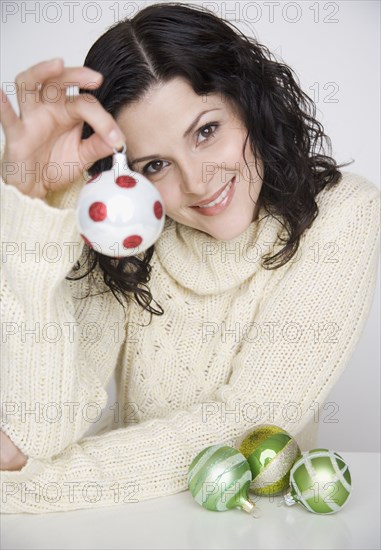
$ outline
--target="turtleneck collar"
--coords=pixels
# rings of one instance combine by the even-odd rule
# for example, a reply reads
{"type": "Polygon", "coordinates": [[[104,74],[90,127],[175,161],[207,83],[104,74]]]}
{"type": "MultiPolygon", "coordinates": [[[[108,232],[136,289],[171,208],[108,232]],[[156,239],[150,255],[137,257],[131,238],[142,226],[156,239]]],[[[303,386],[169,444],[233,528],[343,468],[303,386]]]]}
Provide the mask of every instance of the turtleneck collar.
{"type": "Polygon", "coordinates": [[[235,238],[228,240],[219,240],[203,232],[177,222],[166,216],[163,232],[155,244],[155,252],[152,259],[160,262],[162,268],[174,279],[176,283],[200,295],[219,294],[228,291],[237,287],[261,268],[261,256],[269,252],[273,255],[275,251],[273,247],[276,242],[282,227],[278,220],[269,214],[261,206],[256,220],[251,223],[245,231],[235,238]]]}

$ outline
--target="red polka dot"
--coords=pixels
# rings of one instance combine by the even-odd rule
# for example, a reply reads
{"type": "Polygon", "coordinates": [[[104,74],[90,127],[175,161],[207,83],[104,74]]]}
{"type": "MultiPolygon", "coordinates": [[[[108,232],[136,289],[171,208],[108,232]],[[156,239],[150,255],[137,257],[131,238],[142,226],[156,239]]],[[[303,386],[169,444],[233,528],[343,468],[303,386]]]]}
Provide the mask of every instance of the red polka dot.
{"type": "Polygon", "coordinates": [[[123,244],[124,248],[134,248],[140,245],[143,239],[138,235],[133,235],[128,237],[123,240],[123,244]]]}
{"type": "Polygon", "coordinates": [[[163,208],[161,203],[159,202],[161,201],[156,201],[154,205],[154,214],[156,217],[156,218],[160,220],[162,218],[163,212],[163,208]]]}
{"type": "Polygon", "coordinates": [[[134,187],[138,183],[137,182],[133,177],[124,175],[120,175],[122,176],[118,176],[118,177],[115,181],[118,186],[125,188],[130,188],[134,187]]]}
{"type": "Polygon", "coordinates": [[[101,202],[95,202],[90,206],[89,211],[89,215],[92,220],[96,222],[103,221],[107,216],[107,208],[105,204],[101,202]]]}
{"type": "Polygon", "coordinates": [[[93,247],[90,241],[82,234],[80,234],[84,241],[88,247],[93,248],[93,247]]]}
{"type": "Polygon", "coordinates": [[[98,173],[94,175],[85,183],[88,184],[95,181],[101,174],[102,173],[98,173]]]}

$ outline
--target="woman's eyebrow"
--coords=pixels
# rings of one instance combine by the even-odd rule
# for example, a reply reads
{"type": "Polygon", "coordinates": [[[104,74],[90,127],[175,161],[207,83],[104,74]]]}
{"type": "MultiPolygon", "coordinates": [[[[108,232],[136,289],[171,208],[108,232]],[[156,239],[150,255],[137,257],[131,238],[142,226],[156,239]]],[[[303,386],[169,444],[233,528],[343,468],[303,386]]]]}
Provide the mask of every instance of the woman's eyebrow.
{"type": "Polygon", "coordinates": [[[202,111],[191,124],[188,129],[184,132],[183,137],[184,138],[188,136],[189,134],[197,124],[202,116],[207,113],[213,111],[217,110],[221,110],[221,108],[213,108],[215,109],[206,110],[202,111]]]}
{"type": "MultiPolygon", "coordinates": [[[[183,134],[183,138],[187,137],[198,123],[200,119],[204,114],[217,110],[221,110],[221,108],[215,108],[213,109],[205,110],[198,114],[198,115],[188,128],[183,134]]],[[[137,158],[129,162],[129,166],[131,167],[135,164],[139,162],[140,162],[154,158],[159,158],[163,155],[157,154],[153,154],[137,158]]]]}

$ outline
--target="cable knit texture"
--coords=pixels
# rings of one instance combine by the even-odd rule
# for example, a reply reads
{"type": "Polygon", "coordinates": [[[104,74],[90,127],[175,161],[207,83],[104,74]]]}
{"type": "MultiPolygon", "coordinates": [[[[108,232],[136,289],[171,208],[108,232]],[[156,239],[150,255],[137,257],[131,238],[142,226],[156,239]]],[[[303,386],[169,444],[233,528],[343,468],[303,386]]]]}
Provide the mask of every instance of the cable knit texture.
{"type": "MultiPolygon", "coordinates": [[[[3,513],[39,513],[117,505],[173,494],[187,489],[187,469],[197,453],[207,446],[222,442],[234,446],[244,433],[265,422],[277,424],[295,436],[303,450],[316,445],[316,414],[352,356],[371,307],[377,274],[380,232],[380,192],[372,182],[351,172],[346,172],[338,185],[322,191],[317,198],[320,214],[303,236],[297,256],[280,269],[266,270],[260,266],[261,255],[278,250],[282,224],[261,209],[258,218],[240,236],[223,242],[167,218],[152,259],[151,293],[164,310],[164,315],[152,317],[133,301],[125,313],[111,292],[79,299],[88,292],[88,278],[73,282],[65,279],[85,250],[75,223],[75,203],[84,181],[77,181],[67,192],[49,194],[45,200],[31,198],[1,181],[2,270],[1,277],[2,325],[1,389],[3,402],[1,428],[29,458],[21,471],[1,471],[3,513]],[[107,407],[107,386],[115,374],[118,401],[107,407]]],[[[102,290],[102,274],[97,271],[96,280],[102,290]]]]}

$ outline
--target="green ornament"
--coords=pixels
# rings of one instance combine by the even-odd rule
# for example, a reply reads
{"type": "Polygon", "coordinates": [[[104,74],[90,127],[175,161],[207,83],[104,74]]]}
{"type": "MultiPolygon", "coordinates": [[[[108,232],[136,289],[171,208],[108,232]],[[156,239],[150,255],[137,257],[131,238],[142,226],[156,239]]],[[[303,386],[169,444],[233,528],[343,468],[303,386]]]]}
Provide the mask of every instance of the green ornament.
{"type": "Polygon", "coordinates": [[[249,463],[252,474],[252,481],[250,485],[250,491],[258,495],[273,495],[281,492],[289,486],[289,479],[290,471],[295,461],[301,454],[299,447],[294,438],[284,430],[277,426],[269,424],[263,424],[243,435],[239,443],[237,443],[239,450],[246,458],[249,463]]]}
{"type": "Polygon", "coordinates": [[[204,449],[193,459],[188,471],[188,487],[196,502],[208,510],[217,511],[225,511],[234,508],[239,508],[253,515],[255,504],[248,497],[248,491],[251,478],[250,466],[244,456],[232,447],[222,444],[217,444],[204,449]]]}
{"type": "Polygon", "coordinates": [[[348,466],[343,458],[337,453],[331,450],[323,449],[315,449],[302,453],[301,457],[296,461],[290,472],[290,490],[284,497],[286,505],[293,505],[297,502],[311,512],[318,514],[331,514],[336,512],[342,508],[347,501],[351,493],[351,476],[348,466]]]}

